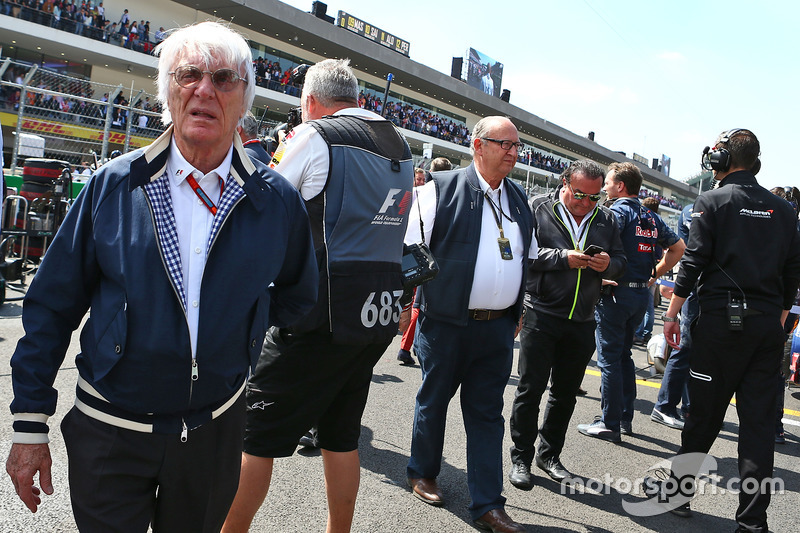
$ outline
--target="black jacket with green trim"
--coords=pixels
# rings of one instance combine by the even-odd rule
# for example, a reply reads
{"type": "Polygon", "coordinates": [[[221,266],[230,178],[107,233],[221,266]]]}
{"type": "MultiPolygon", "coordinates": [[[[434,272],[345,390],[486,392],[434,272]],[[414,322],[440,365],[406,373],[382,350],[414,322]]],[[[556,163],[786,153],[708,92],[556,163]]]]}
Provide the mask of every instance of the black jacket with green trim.
{"type": "Polygon", "coordinates": [[[538,258],[528,261],[525,305],[540,312],[580,322],[594,321],[594,307],[599,298],[602,279],[616,279],[624,273],[627,263],[620,237],[620,232],[616,219],[609,209],[599,206],[587,215],[590,220],[584,247],[594,244],[603,248],[610,257],[608,268],[602,273],[589,269],[570,269],[566,252],[576,248],[567,225],[557,208],[560,188],[551,194],[534,197],[529,202],[534,220],[534,234],[539,246],[538,258]]]}

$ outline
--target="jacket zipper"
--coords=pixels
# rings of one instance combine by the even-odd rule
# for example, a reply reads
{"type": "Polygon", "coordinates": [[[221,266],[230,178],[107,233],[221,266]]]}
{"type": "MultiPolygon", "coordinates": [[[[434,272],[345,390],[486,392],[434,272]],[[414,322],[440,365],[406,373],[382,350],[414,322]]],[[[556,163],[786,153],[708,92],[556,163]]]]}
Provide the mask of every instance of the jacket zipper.
{"type": "MultiPolygon", "coordinates": [[[[152,226],[157,243],[158,254],[161,259],[163,268],[167,274],[177,300],[179,301],[184,312],[184,319],[188,319],[184,303],[180,296],[169,272],[164,255],[152,205],[147,191],[143,188],[144,195],[150,212],[152,226]]],[[[188,441],[188,429],[184,419],[181,419],[182,429],[180,436],[181,443],[188,441]]],[[[196,379],[196,362],[193,357],[192,380],[196,379]]],[[[192,388],[193,381],[190,385],[189,401],[191,402],[192,388]]],[[[188,320],[187,322],[187,330],[188,328],[188,320]]]]}
{"type": "MultiPolygon", "coordinates": [[[[193,353],[191,365],[191,375],[188,406],[191,406],[191,403],[193,395],[193,388],[194,384],[199,378],[199,369],[195,354],[193,353]]],[[[209,247],[206,261],[208,261],[208,257],[210,257],[211,251],[221,230],[235,207],[240,203],[244,196],[242,196],[232,205],[226,217],[222,222],[216,234],[210,244],[209,247]]],[[[188,429],[184,419],[182,419],[182,423],[181,442],[186,442],[188,439],[188,429]]]]}
{"type": "MultiPolygon", "coordinates": [[[[151,217],[151,221],[158,246],[157,247],[165,272],[169,273],[163,252],[152,205],[146,190],[143,189],[145,193],[145,197],[151,217]]],[[[198,380],[199,376],[199,370],[195,355],[192,355],[190,385],[188,405],[191,405],[194,382],[198,380]]],[[[187,330],[188,328],[188,319],[184,303],[181,298],[170,276],[170,283],[173,289],[175,295],[184,311],[184,317],[187,322],[187,330]]],[[[184,419],[182,419],[181,442],[186,442],[188,439],[188,429],[184,419]]],[[[223,221],[217,233],[209,246],[209,255],[218,235],[225,223],[228,217],[223,221]]],[[[239,204],[243,197],[240,197],[228,212],[230,214],[236,206],[239,204]]]]}
{"type": "MultiPolygon", "coordinates": [[[[573,303],[568,316],[568,320],[572,318],[577,304],[581,278],[581,269],[578,269],[576,285],[575,291],[573,299],[573,303]]],[[[573,244],[577,250],[578,243],[575,242],[574,238],[564,222],[557,214],[555,210],[557,205],[554,202],[553,209],[553,213],[555,217],[567,231],[573,244]]],[[[596,207],[590,219],[587,224],[586,236],[588,237],[588,232],[592,222],[598,211],[596,207]]]]}

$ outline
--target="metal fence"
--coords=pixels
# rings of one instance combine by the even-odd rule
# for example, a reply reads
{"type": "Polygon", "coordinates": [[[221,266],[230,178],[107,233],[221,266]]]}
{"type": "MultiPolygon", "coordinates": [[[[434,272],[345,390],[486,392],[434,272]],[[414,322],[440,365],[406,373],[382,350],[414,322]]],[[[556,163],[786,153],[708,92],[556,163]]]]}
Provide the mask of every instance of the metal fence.
{"type": "Polygon", "coordinates": [[[114,86],[68,76],[36,65],[13,61],[7,57],[0,65],[0,120],[15,131],[10,171],[14,173],[26,157],[43,157],[63,160],[75,165],[85,162],[93,163],[95,157],[101,162],[106,160],[113,150],[127,151],[147,145],[166,129],[160,120],[161,110],[155,96],[140,90],[135,93],[122,85],[114,86]]]}

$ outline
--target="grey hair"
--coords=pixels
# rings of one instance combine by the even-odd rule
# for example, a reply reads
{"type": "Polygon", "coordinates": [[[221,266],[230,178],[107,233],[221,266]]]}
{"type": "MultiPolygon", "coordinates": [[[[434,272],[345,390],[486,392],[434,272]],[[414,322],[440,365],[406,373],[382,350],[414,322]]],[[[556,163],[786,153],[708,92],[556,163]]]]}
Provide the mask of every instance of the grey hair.
{"type": "Polygon", "coordinates": [[[489,116],[482,119],[476,123],[473,129],[469,149],[470,147],[470,153],[474,158],[474,143],[476,139],[481,139],[487,135],[492,128],[496,125],[498,120],[503,119],[511,120],[507,117],[503,116],[489,116]]]}
{"type": "Polygon", "coordinates": [[[248,140],[258,138],[258,122],[252,112],[248,110],[245,115],[240,121],[240,126],[241,124],[243,134],[248,140]]]}
{"type": "Polygon", "coordinates": [[[250,47],[241,35],[223,24],[210,21],[206,21],[170,31],[169,36],[156,47],[154,53],[159,58],[157,82],[158,92],[157,97],[163,108],[162,121],[166,126],[171,123],[172,119],[168,105],[169,87],[171,74],[178,62],[187,52],[197,53],[203,60],[207,69],[211,63],[221,62],[233,69],[246,81],[243,103],[242,114],[251,107],[255,94],[255,81],[252,72],[252,53],[250,47]]]}
{"type": "Polygon", "coordinates": [[[303,93],[311,95],[325,107],[332,107],[338,102],[357,103],[359,91],[357,78],[349,65],[350,59],[328,59],[317,63],[309,68],[306,74],[303,93]]]}

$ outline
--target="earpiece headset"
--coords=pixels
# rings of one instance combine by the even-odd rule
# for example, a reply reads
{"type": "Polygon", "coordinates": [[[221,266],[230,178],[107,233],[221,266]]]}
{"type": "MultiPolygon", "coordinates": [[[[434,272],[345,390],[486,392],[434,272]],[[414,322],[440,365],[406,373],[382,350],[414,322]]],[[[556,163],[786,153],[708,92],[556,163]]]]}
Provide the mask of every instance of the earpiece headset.
{"type": "MultiPolygon", "coordinates": [[[[750,131],[739,128],[735,128],[724,132],[720,134],[715,143],[715,148],[711,149],[708,145],[704,148],[701,160],[701,165],[703,169],[724,172],[730,168],[731,160],[731,156],[729,151],[724,146],[716,148],[717,145],[726,145],[734,135],[742,131],[750,131]]],[[[762,166],[759,158],[757,158],[751,170],[753,174],[757,174],[762,166]]]]}

